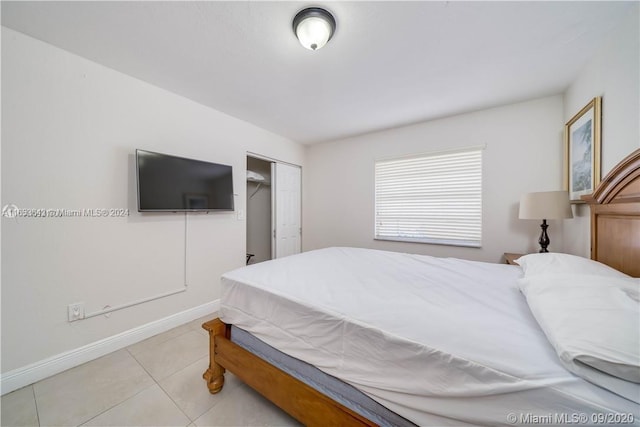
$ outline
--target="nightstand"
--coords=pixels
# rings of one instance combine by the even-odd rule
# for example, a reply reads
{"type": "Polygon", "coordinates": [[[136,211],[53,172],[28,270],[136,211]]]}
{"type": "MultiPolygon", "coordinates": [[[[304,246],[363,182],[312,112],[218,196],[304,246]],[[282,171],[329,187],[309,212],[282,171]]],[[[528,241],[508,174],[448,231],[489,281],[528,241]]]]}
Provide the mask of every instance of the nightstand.
{"type": "Polygon", "coordinates": [[[504,253],[504,257],[505,259],[507,264],[512,265],[519,265],[514,261],[525,254],[515,253],[504,253]]]}

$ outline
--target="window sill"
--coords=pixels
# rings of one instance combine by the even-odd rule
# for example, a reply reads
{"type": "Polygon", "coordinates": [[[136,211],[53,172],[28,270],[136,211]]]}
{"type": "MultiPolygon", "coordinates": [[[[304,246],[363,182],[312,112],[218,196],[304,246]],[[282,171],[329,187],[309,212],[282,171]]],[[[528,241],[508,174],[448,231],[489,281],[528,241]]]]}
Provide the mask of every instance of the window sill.
{"type": "Polygon", "coordinates": [[[422,239],[416,238],[394,237],[382,237],[376,236],[373,240],[416,243],[439,245],[453,246],[462,247],[481,248],[482,246],[480,242],[458,241],[454,240],[438,239],[422,239]]]}

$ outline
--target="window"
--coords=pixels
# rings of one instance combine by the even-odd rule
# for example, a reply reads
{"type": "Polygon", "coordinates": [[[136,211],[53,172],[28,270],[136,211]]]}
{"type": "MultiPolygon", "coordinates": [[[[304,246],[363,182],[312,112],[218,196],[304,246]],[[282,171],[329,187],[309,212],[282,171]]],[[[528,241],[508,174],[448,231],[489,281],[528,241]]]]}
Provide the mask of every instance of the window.
{"type": "Polygon", "coordinates": [[[468,149],[419,155],[394,159],[383,160],[375,162],[375,238],[381,240],[405,241],[477,247],[481,246],[482,200],[482,146],[468,149]]]}

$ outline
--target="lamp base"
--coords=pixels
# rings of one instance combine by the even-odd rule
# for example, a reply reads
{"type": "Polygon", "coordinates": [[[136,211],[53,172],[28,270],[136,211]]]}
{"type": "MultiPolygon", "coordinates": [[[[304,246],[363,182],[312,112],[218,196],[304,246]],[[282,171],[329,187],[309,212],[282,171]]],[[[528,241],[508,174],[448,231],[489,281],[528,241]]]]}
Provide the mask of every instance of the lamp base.
{"type": "Polygon", "coordinates": [[[542,253],[546,253],[550,252],[547,249],[548,245],[550,244],[550,240],[547,233],[548,223],[547,225],[546,219],[543,219],[541,226],[542,231],[539,239],[539,243],[541,248],[539,252],[542,253]]]}

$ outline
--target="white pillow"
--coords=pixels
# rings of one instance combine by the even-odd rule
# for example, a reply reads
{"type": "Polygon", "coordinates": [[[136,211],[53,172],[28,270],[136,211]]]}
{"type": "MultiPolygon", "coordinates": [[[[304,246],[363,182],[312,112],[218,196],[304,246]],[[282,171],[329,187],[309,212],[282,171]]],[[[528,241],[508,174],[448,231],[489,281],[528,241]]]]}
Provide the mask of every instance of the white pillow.
{"type": "Polygon", "coordinates": [[[617,278],[628,278],[629,276],[602,263],[585,258],[573,255],[561,253],[553,253],[538,253],[525,255],[514,261],[523,268],[525,278],[543,274],[583,274],[617,278]]]}
{"type": "Polygon", "coordinates": [[[592,275],[562,274],[539,274],[521,279],[518,283],[534,316],[566,368],[589,381],[635,401],[640,398],[640,335],[640,279],[592,275]]]}

